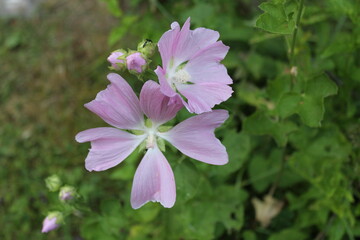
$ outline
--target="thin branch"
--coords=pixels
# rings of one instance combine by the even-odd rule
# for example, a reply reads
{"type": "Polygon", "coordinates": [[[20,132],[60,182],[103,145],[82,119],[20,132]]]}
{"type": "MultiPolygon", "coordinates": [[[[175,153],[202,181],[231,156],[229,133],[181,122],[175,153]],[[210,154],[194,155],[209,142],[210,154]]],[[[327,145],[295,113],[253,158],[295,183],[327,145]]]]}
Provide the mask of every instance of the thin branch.
{"type": "Polygon", "coordinates": [[[295,28],[293,34],[291,47],[290,56],[290,64],[293,65],[294,63],[294,52],[295,48],[296,40],[298,29],[300,26],[300,21],[302,13],[304,2],[304,0],[300,0],[300,5],[296,21],[295,26],[295,28]]]}
{"type": "Polygon", "coordinates": [[[269,191],[268,195],[273,196],[277,188],[281,178],[283,174],[283,171],[285,167],[286,155],[286,144],[284,147],[284,156],[282,158],[281,162],[280,169],[272,186],[270,190],[269,191]]]}

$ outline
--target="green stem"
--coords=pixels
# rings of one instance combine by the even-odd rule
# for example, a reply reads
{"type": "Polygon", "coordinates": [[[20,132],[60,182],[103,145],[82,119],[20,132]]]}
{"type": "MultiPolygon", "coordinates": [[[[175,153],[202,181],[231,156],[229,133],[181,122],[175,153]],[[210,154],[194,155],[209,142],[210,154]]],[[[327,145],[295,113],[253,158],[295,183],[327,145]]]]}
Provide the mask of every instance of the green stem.
{"type": "Polygon", "coordinates": [[[324,229],[316,236],[315,240],[321,240],[325,238],[326,237],[326,233],[334,220],[337,217],[334,215],[332,215],[330,219],[327,223],[324,229]]]}
{"type": "Polygon", "coordinates": [[[294,63],[294,52],[296,40],[298,29],[300,25],[300,21],[302,13],[304,2],[304,0],[300,0],[300,5],[296,21],[295,26],[295,28],[293,34],[291,47],[290,56],[290,64],[293,65],[294,63]]]}
{"type": "Polygon", "coordinates": [[[269,191],[268,195],[273,196],[277,188],[282,176],[284,168],[285,168],[286,154],[286,145],[284,148],[284,156],[282,158],[281,162],[280,169],[272,186],[270,190],[269,191]]]}

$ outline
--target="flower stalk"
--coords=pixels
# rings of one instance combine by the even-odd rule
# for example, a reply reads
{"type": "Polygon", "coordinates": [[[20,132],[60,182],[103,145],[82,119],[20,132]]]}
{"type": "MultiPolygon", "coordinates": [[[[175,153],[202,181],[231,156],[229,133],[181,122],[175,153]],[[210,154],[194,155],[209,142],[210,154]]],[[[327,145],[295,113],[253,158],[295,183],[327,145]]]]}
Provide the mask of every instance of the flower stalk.
{"type": "Polygon", "coordinates": [[[294,64],[294,56],[296,40],[298,29],[300,26],[300,22],[303,9],[304,4],[304,0],[300,0],[299,10],[297,16],[295,24],[295,26],[292,39],[290,54],[290,63],[292,67],[294,64]]]}

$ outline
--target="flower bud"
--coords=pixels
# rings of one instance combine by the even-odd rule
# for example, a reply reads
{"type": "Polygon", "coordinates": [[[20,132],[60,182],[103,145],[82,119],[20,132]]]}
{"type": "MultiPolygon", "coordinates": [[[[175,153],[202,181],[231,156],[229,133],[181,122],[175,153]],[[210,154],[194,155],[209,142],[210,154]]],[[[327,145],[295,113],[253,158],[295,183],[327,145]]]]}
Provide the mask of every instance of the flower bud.
{"type": "Polygon", "coordinates": [[[144,40],[138,44],[137,50],[141,53],[148,58],[152,57],[155,52],[156,44],[151,41],[152,40],[147,39],[145,40],[144,40]]]}
{"type": "Polygon", "coordinates": [[[54,192],[58,190],[60,189],[58,188],[60,188],[62,184],[60,179],[56,174],[51,176],[50,176],[45,179],[46,187],[50,190],[48,191],[54,192]]]}
{"type": "Polygon", "coordinates": [[[129,71],[133,70],[137,72],[138,73],[142,73],[144,70],[146,66],[146,61],[143,56],[142,56],[140,52],[136,52],[131,54],[126,57],[126,61],[127,67],[129,71]]]}
{"type": "Polygon", "coordinates": [[[112,52],[108,58],[107,57],[107,61],[111,64],[111,67],[115,70],[120,70],[125,67],[125,63],[124,59],[120,59],[125,57],[123,56],[126,52],[123,50],[117,50],[113,52],[112,52]]]}
{"type": "Polygon", "coordinates": [[[64,202],[69,201],[75,198],[76,196],[77,198],[77,194],[75,188],[70,186],[65,186],[61,188],[59,194],[59,199],[64,202]]]}
{"type": "Polygon", "coordinates": [[[63,220],[63,214],[60,212],[59,212],[55,211],[57,212],[52,212],[48,214],[46,218],[44,219],[42,229],[42,233],[46,233],[56,229],[62,224],[63,220]]]}

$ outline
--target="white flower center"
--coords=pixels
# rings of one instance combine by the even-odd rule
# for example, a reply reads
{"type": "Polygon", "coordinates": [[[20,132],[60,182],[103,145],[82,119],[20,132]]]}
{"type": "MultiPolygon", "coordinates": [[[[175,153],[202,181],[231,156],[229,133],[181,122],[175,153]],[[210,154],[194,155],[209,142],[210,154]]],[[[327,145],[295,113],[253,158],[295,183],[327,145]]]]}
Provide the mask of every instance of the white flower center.
{"type": "Polygon", "coordinates": [[[145,141],[145,145],[146,149],[153,148],[157,145],[157,134],[158,130],[157,128],[158,126],[153,123],[150,119],[147,119],[145,123],[145,129],[144,129],[147,136],[145,141]]]}
{"type": "Polygon", "coordinates": [[[155,147],[156,142],[156,138],[154,133],[149,133],[147,138],[146,141],[146,149],[153,148],[155,147]]]}
{"type": "Polygon", "coordinates": [[[163,138],[162,140],[161,133],[163,133],[168,131],[173,127],[169,126],[161,126],[160,124],[154,123],[149,119],[147,119],[141,131],[140,135],[144,135],[145,139],[143,140],[141,144],[140,149],[144,149],[144,148],[148,149],[158,147],[161,151],[165,151],[165,143],[163,138]]]}
{"type": "Polygon", "coordinates": [[[188,82],[191,78],[190,74],[185,70],[183,68],[178,70],[171,76],[171,80],[173,84],[177,83],[184,84],[188,82]]]}

